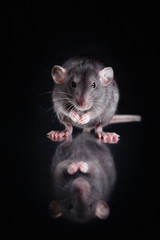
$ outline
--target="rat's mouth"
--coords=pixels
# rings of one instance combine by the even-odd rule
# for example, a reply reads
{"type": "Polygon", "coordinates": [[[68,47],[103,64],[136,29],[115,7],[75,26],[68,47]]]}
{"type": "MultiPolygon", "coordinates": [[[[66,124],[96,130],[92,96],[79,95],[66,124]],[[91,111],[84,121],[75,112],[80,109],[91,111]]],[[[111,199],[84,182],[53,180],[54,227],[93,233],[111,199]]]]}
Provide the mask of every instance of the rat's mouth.
{"type": "Polygon", "coordinates": [[[90,110],[92,106],[92,101],[89,101],[85,102],[79,102],[81,103],[77,102],[76,101],[75,107],[76,109],[83,112],[86,111],[90,110]]]}
{"type": "Polygon", "coordinates": [[[92,106],[91,105],[83,106],[84,107],[77,105],[76,104],[76,109],[83,112],[86,111],[90,110],[92,106]]]}

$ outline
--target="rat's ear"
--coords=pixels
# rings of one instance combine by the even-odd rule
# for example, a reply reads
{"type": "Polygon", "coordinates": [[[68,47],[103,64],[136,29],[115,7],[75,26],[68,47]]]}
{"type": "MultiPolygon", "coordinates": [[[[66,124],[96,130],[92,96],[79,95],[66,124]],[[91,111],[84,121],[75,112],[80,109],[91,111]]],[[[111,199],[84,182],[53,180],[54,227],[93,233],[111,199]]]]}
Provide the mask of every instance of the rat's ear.
{"type": "Polygon", "coordinates": [[[50,217],[55,219],[56,218],[57,218],[63,215],[62,207],[61,206],[59,202],[57,201],[52,201],[49,205],[49,209],[48,207],[50,217]]]}
{"type": "Polygon", "coordinates": [[[99,71],[99,79],[101,83],[103,86],[107,86],[109,84],[111,84],[109,83],[113,80],[114,74],[113,69],[111,67],[107,67],[99,71]]]}
{"type": "Polygon", "coordinates": [[[98,218],[102,219],[106,219],[109,215],[110,211],[110,209],[108,205],[105,201],[101,200],[99,200],[96,207],[95,214],[98,218]]]}
{"type": "Polygon", "coordinates": [[[52,69],[51,73],[52,77],[55,82],[55,83],[60,84],[63,82],[66,76],[67,72],[63,67],[56,65],[52,68],[52,69]]]}

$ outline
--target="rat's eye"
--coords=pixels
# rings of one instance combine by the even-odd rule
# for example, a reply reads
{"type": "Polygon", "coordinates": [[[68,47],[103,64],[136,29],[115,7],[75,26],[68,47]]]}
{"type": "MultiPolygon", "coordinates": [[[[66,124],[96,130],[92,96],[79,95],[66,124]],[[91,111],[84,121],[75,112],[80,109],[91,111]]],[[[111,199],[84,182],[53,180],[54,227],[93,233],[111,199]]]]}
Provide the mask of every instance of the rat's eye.
{"type": "Polygon", "coordinates": [[[91,210],[92,207],[92,204],[91,202],[88,206],[91,210]]]}
{"type": "Polygon", "coordinates": [[[73,80],[70,85],[72,88],[76,88],[76,84],[73,80]]]}
{"type": "Polygon", "coordinates": [[[91,86],[93,88],[97,87],[96,86],[95,82],[93,82],[91,86]]]}

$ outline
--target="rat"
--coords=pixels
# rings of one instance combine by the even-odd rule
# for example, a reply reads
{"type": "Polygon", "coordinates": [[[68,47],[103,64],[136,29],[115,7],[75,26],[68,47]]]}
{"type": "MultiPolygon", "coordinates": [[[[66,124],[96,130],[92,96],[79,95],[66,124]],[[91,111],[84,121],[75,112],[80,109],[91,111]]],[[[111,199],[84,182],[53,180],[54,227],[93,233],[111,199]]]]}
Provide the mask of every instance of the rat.
{"type": "MultiPolygon", "coordinates": [[[[55,85],[53,92],[53,99],[54,109],[59,120],[59,121],[65,125],[65,130],[61,131],[52,131],[48,133],[48,137],[52,140],[59,140],[64,139],[71,135],[73,131],[73,126],[84,129],[84,131],[90,131],[95,128],[95,133],[98,139],[110,143],[117,143],[119,139],[119,135],[115,133],[104,132],[102,128],[110,123],[118,122],[118,119],[121,123],[126,117],[128,122],[134,120],[130,115],[128,119],[128,115],[123,117],[119,115],[114,115],[117,109],[117,105],[119,100],[119,90],[116,82],[114,78],[114,72],[112,67],[106,67],[104,63],[100,60],[95,57],[91,56],[77,56],[79,57],[74,57],[66,61],[63,66],[55,65],[52,69],[51,74],[54,81],[55,85]]],[[[139,115],[137,120],[139,122],[139,115]]]]}
{"type": "Polygon", "coordinates": [[[116,181],[116,173],[114,161],[108,146],[100,142],[89,133],[84,133],[80,134],[70,142],[62,142],[58,147],[55,154],[52,159],[51,171],[53,179],[54,200],[49,205],[49,211],[50,217],[55,219],[61,217],[73,222],[84,223],[97,218],[101,219],[105,219],[109,216],[110,208],[108,203],[116,181]]]}

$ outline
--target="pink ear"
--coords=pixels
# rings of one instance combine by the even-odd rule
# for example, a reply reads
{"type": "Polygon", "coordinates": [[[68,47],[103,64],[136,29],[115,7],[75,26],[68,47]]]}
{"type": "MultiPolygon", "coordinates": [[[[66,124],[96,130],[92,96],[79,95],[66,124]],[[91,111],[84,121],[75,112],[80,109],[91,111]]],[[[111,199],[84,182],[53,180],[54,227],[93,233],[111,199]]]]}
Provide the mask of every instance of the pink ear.
{"type": "Polygon", "coordinates": [[[49,212],[49,214],[51,218],[57,218],[63,215],[62,208],[59,202],[57,201],[52,201],[49,206],[49,210],[48,208],[49,212]]]}
{"type": "Polygon", "coordinates": [[[103,86],[107,86],[109,83],[110,85],[110,83],[113,79],[114,73],[112,68],[111,67],[107,67],[99,71],[99,76],[100,78],[99,79],[101,83],[103,86]]]}
{"type": "Polygon", "coordinates": [[[53,79],[57,84],[61,84],[64,80],[66,76],[67,72],[63,67],[56,65],[52,68],[51,74],[53,79]]]}
{"type": "Polygon", "coordinates": [[[96,216],[101,219],[105,219],[109,216],[110,210],[110,209],[108,205],[105,201],[101,200],[99,200],[97,204],[97,205],[95,213],[96,216]]]}

